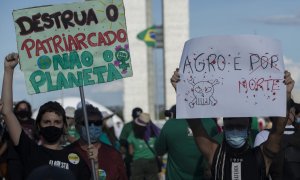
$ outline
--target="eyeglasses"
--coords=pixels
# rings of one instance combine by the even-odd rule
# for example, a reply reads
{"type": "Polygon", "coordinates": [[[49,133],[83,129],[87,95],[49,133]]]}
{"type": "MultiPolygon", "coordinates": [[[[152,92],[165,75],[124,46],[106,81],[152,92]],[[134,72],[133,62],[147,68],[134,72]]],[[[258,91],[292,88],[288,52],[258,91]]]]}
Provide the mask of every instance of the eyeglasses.
{"type": "MultiPolygon", "coordinates": [[[[102,125],[102,121],[101,120],[95,121],[94,120],[92,121],[88,120],[88,124],[90,127],[93,123],[95,127],[96,126],[101,126],[102,125]]],[[[81,125],[85,126],[84,120],[82,123],[81,121],[81,125]]]]}

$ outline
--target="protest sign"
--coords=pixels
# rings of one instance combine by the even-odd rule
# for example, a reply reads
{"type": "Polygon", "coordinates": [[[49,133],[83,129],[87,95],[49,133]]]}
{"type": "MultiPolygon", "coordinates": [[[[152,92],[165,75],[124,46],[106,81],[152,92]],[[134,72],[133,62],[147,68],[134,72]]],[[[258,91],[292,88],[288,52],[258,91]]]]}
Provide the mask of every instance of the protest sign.
{"type": "Polygon", "coordinates": [[[284,65],[280,42],[269,38],[251,35],[239,35],[235,36],[216,36],[197,38],[186,41],[180,63],[179,73],[180,75],[180,81],[177,85],[177,118],[197,118],[220,117],[243,117],[266,116],[285,116],[286,108],[286,88],[283,82],[284,78],[284,65]]]}
{"type": "Polygon", "coordinates": [[[13,11],[17,41],[18,50],[20,58],[21,69],[24,73],[28,93],[33,94],[64,89],[95,84],[100,83],[104,83],[132,76],[132,70],[129,49],[126,26],[124,5],[122,0],[104,0],[100,1],[90,1],[79,3],[66,4],[51,6],[37,7],[13,11]]]}

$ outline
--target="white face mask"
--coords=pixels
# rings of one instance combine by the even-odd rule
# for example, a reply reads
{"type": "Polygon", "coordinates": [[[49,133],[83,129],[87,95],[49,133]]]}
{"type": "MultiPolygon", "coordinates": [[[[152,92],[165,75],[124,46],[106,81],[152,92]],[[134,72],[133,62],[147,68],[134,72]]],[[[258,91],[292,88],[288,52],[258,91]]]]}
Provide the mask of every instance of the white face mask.
{"type": "Polygon", "coordinates": [[[241,130],[235,130],[237,129],[231,130],[226,130],[224,131],[225,135],[226,141],[232,148],[239,148],[243,146],[246,142],[247,141],[248,131],[246,127],[245,129],[241,130]]]}
{"type": "Polygon", "coordinates": [[[114,123],[112,119],[112,118],[108,119],[106,122],[106,126],[109,128],[113,127],[114,123]]]}

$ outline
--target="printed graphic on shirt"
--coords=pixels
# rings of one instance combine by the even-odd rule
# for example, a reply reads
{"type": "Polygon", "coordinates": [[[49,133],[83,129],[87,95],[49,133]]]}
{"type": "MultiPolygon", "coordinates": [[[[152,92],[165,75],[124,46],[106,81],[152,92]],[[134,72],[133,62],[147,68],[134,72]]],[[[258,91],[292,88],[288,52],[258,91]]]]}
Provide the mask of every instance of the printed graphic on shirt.
{"type": "Polygon", "coordinates": [[[232,180],[239,180],[243,179],[241,177],[241,162],[232,162],[232,166],[231,169],[232,175],[231,173],[232,180]]]}
{"type": "Polygon", "coordinates": [[[78,155],[74,153],[70,153],[68,156],[69,163],[70,161],[71,163],[76,165],[77,164],[79,163],[80,159],[78,155]]]}
{"type": "Polygon", "coordinates": [[[193,136],[193,132],[192,131],[188,126],[187,131],[187,136],[193,136]]]}
{"type": "Polygon", "coordinates": [[[68,163],[57,160],[49,160],[49,165],[61,168],[69,170],[69,164],[68,163]]]}
{"type": "Polygon", "coordinates": [[[105,180],[106,178],[106,172],[102,169],[98,169],[98,174],[99,180],[105,180]]]}

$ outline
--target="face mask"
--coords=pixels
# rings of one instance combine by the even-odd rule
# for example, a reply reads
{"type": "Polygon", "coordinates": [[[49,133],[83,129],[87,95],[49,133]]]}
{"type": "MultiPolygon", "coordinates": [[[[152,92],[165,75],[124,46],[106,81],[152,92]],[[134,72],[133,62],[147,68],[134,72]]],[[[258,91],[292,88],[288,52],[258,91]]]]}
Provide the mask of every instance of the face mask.
{"type": "Polygon", "coordinates": [[[242,147],[245,143],[248,135],[248,131],[247,129],[239,130],[233,129],[235,130],[226,130],[224,131],[225,133],[226,142],[233,148],[238,148],[242,147]]]}
{"type": "MultiPolygon", "coordinates": [[[[89,127],[89,131],[90,139],[91,143],[97,142],[99,138],[102,133],[102,126],[96,126],[93,124],[92,123],[89,127]]],[[[86,130],[85,126],[81,126],[81,130],[80,135],[82,137],[84,141],[88,142],[87,133],[86,135],[86,130]]]]}
{"type": "Polygon", "coordinates": [[[47,126],[49,127],[44,127],[40,128],[40,133],[47,142],[51,144],[58,142],[58,141],[62,135],[63,133],[63,128],[59,128],[54,126],[47,126]]]}
{"type": "Polygon", "coordinates": [[[30,112],[26,110],[21,110],[16,112],[16,116],[22,119],[29,118],[30,112]]]}

